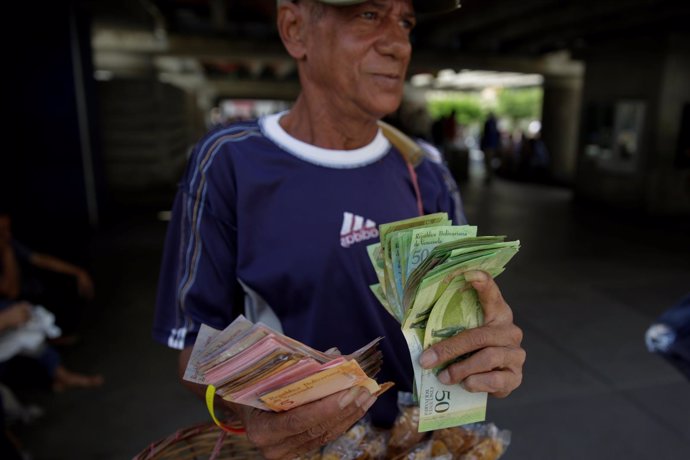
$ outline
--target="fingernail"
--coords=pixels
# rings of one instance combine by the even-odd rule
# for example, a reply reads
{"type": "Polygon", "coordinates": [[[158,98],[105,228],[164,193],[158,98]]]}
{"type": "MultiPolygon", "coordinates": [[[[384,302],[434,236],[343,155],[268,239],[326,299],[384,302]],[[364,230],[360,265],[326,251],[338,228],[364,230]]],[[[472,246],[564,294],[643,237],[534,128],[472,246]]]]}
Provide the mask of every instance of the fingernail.
{"type": "Polygon", "coordinates": [[[438,380],[442,383],[448,386],[451,382],[450,381],[450,376],[448,371],[446,370],[442,370],[438,375],[438,380]]]}
{"type": "Polygon", "coordinates": [[[364,411],[368,411],[371,406],[376,402],[377,398],[376,396],[371,396],[364,404],[362,407],[362,408],[364,411]]]}
{"type": "Polygon", "coordinates": [[[342,409],[344,408],[353,402],[355,398],[359,393],[359,388],[357,387],[353,387],[344,395],[339,399],[338,403],[340,408],[342,409]]]}
{"type": "Polygon", "coordinates": [[[465,279],[469,282],[482,282],[487,280],[487,275],[483,271],[479,271],[475,270],[476,271],[468,271],[464,273],[464,275],[465,279]]]}
{"type": "Polygon", "coordinates": [[[366,389],[362,389],[361,393],[357,399],[356,403],[358,407],[363,408],[367,402],[372,396],[370,394],[366,389]]]}
{"type": "Polygon", "coordinates": [[[421,366],[425,368],[429,368],[435,365],[438,359],[438,355],[436,353],[433,349],[429,349],[424,352],[421,356],[419,361],[421,366]]]}

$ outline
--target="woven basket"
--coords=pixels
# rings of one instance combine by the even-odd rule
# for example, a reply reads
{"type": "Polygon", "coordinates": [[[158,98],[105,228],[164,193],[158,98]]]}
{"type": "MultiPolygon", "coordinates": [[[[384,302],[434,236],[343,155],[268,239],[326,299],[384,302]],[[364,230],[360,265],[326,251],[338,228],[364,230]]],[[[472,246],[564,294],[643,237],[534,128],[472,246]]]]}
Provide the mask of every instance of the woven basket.
{"type": "Polygon", "coordinates": [[[245,435],[228,434],[221,430],[214,423],[206,423],[183,429],[168,437],[153,444],[132,459],[135,460],[238,460],[262,458],[258,451],[247,439],[245,435]]]}

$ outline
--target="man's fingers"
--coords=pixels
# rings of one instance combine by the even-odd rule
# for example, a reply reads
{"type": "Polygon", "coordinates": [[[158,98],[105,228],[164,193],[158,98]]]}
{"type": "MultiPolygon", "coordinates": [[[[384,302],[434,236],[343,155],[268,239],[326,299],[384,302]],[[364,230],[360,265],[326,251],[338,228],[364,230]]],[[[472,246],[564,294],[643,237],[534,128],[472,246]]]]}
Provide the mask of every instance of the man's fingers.
{"type": "Polygon", "coordinates": [[[332,422],[347,416],[365,402],[369,397],[369,392],[361,387],[356,387],[336,393],[317,401],[277,414],[266,414],[256,427],[246,431],[250,441],[257,446],[272,446],[301,433],[311,433],[318,436],[323,426],[327,426],[327,422],[332,422]]]}
{"type": "Polygon", "coordinates": [[[517,373],[510,370],[503,370],[471,375],[466,378],[462,384],[465,389],[470,392],[486,392],[500,398],[507,396],[522,383],[522,372],[517,373]]]}
{"type": "Polygon", "coordinates": [[[341,416],[343,410],[352,404],[363,393],[369,394],[364,388],[359,387],[355,387],[324,398],[315,402],[298,407],[279,415],[281,422],[277,428],[279,432],[287,437],[300,433],[305,432],[327,420],[341,416]]]}
{"type": "Polygon", "coordinates": [[[495,369],[501,369],[505,367],[506,355],[507,349],[504,347],[492,347],[483,349],[479,351],[463,361],[451,365],[439,373],[438,378],[442,383],[447,385],[460,383],[470,375],[489,372],[495,369]]]}
{"type": "Polygon", "coordinates": [[[477,293],[484,312],[484,326],[467,330],[431,346],[420,356],[420,365],[425,368],[437,367],[469,353],[475,354],[462,361],[450,365],[439,374],[438,378],[442,383],[453,384],[461,382],[468,391],[484,391],[499,397],[506,396],[521,384],[522,370],[526,354],[520,346],[523,336],[522,330],[513,324],[513,314],[492,277],[484,271],[469,271],[464,274],[467,281],[471,283],[477,293]]]}
{"type": "Polygon", "coordinates": [[[371,396],[366,390],[362,390],[354,401],[339,411],[338,416],[328,418],[304,431],[284,439],[277,443],[263,448],[262,452],[268,459],[283,458],[291,455],[293,456],[309,452],[335,439],[361,418],[376,400],[376,396],[371,396]]]}
{"type": "Polygon", "coordinates": [[[355,423],[365,415],[369,407],[376,401],[376,397],[371,396],[367,403],[360,408],[351,416],[345,419],[340,420],[335,426],[331,427],[327,436],[323,436],[319,439],[315,438],[303,444],[300,449],[300,453],[307,453],[336,439],[345,432],[355,423]]]}
{"type": "Polygon", "coordinates": [[[429,368],[436,367],[465,354],[489,347],[518,347],[522,340],[522,332],[516,325],[510,324],[509,325],[493,326],[483,326],[476,328],[466,330],[454,336],[437,343],[424,352],[420,360],[420,364],[425,368],[429,368]]]}
{"type": "Polygon", "coordinates": [[[463,361],[451,365],[439,373],[438,380],[447,385],[461,383],[470,376],[490,372],[496,370],[504,370],[508,369],[516,372],[521,369],[526,357],[525,351],[521,348],[491,347],[479,351],[463,361]]]}
{"type": "Polygon", "coordinates": [[[498,286],[490,275],[482,271],[469,271],[464,273],[465,279],[470,282],[476,291],[484,312],[485,324],[491,324],[495,322],[504,323],[511,323],[513,319],[512,311],[503,298],[498,286]]]}

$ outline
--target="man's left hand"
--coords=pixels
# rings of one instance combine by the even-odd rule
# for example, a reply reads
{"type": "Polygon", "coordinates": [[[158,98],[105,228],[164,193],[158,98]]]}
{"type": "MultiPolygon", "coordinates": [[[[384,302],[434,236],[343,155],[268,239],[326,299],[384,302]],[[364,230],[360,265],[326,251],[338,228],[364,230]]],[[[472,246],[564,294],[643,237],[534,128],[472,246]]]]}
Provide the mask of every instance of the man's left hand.
{"type": "Polygon", "coordinates": [[[425,368],[437,367],[467,353],[474,352],[470,357],[447,367],[437,376],[443,384],[461,384],[469,392],[486,392],[500,398],[508,395],[519,386],[522,380],[522,370],[526,355],[525,350],[520,346],[523,335],[522,331],[514,324],[512,311],[503,298],[497,285],[487,273],[480,271],[465,272],[466,278],[476,290],[484,311],[484,324],[479,327],[466,330],[454,336],[437,343],[425,351],[420,358],[420,364],[425,368]]]}

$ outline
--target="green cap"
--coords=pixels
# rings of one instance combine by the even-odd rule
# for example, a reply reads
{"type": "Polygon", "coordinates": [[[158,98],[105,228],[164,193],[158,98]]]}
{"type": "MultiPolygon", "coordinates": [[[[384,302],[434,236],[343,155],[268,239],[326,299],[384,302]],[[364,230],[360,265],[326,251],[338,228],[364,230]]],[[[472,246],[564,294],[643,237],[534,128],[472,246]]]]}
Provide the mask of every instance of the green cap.
{"type": "MultiPolygon", "coordinates": [[[[440,13],[454,10],[460,7],[460,0],[413,0],[415,11],[421,14],[428,13],[440,13]]],[[[362,3],[368,0],[318,0],[320,2],[336,6],[344,6],[362,3]]],[[[279,4],[281,0],[278,1],[279,4]]]]}

